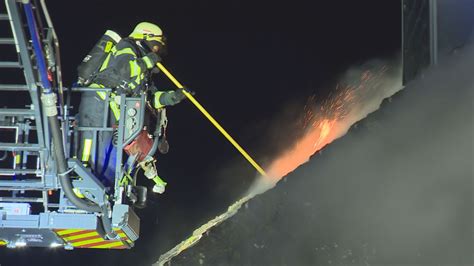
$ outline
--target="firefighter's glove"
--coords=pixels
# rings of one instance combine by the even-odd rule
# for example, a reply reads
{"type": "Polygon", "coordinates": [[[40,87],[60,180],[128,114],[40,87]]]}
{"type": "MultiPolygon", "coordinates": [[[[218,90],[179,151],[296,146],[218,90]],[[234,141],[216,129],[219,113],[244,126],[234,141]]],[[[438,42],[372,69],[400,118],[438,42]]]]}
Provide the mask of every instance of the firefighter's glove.
{"type": "Polygon", "coordinates": [[[184,89],[178,89],[174,91],[174,95],[173,97],[179,102],[180,102],[185,99],[186,99],[186,95],[184,95],[184,89]]]}
{"type": "Polygon", "coordinates": [[[162,61],[160,56],[156,53],[150,52],[145,56],[149,58],[153,66],[155,66],[157,63],[162,61]]]}
{"type": "Polygon", "coordinates": [[[184,89],[177,89],[179,90],[169,92],[171,93],[172,106],[180,102],[187,97],[185,95],[183,92],[184,89]]]}
{"type": "Polygon", "coordinates": [[[165,106],[171,106],[175,105],[179,103],[184,99],[186,98],[186,96],[183,92],[184,89],[180,89],[176,90],[172,90],[164,92],[162,91],[156,91],[155,96],[154,107],[157,109],[161,108],[165,106]]]}
{"type": "Polygon", "coordinates": [[[182,89],[179,90],[183,90],[190,94],[194,96],[195,94],[196,93],[192,90],[186,87],[182,89]]]}
{"type": "Polygon", "coordinates": [[[178,101],[178,103],[182,101],[182,100],[186,98],[186,95],[183,93],[186,92],[192,95],[196,95],[194,94],[196,93],[188,88],[180,88],[182,89],[177,89],[175,92],[175,96],[174,96],[178,101]]]}
{"type": "Polygon", "coordinates": [[[153,74],[157,74],[160,73],[160,69],[159,68],[155,66],[151,71],[153,74]]]}

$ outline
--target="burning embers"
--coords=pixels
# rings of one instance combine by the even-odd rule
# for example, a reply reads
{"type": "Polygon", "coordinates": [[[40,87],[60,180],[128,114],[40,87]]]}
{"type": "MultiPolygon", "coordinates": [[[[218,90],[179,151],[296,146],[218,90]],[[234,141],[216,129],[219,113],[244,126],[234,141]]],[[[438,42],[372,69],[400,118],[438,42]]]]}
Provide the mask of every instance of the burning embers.
{"type": "MultiPolygon", "coordinates": [[[[304,108],[304,114],[300,124],[300,130],[305,133],[295,144],[270,163],[266,170],[268,174],[273,180],[266,180],[275,183],[282,178],[310,159],[311,156],[320,150],[325,146],[346,133],[352,124],[363,118],[374,110],[368,111],[363,105],[377,101],[377,108],[383,99],[392,94],[382,97],[380,91],[384,90],[383,86],[389,86],[384,83],[385,74],[388,69],[385,65],[374,72],[367,70],[363,72],[355,80],[353,77],[349,84],[338,84],[335,88],[324,101],[318,102],[314,95],[309,98],[304,108]]],[[[397,90],[401,89],[401,85],[397,90]]]]}

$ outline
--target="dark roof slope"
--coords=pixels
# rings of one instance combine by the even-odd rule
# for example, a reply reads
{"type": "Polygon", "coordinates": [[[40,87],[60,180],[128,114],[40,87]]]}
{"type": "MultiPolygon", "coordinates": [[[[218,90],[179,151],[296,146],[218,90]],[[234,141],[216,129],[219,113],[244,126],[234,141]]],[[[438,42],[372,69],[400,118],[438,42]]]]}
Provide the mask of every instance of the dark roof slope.
{"type": "Polygon", "coordinates": [[[214,229],[195,246],[172,260],[172,265],[289,265],[318,265],[345,264],[376,265],[385,264],[472,265],[473,155],[473,124],[474,50],[468,47],[443,61],[440,66],[425,73],[422,78],[408,84],[405,89],[384,103],[381,109],[353,127],[346,136],[329,145],[323,152],[285,178],[272,190],[254,199],[234,217],[214,229]]]}

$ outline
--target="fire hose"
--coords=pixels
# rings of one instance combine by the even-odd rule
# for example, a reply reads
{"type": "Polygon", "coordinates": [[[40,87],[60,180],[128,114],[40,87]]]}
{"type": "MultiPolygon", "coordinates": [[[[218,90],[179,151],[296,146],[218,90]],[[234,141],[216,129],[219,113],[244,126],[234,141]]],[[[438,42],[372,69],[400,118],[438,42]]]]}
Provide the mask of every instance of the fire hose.
{"type": "Polygon", "coordinates": [[[31,3],[24,3],[25,14],[32,42],[33,50],[36,56],[37,65],[43,90],[41,98],[43,110],[47,118],[47,123],[51,129],[51,135],[53,143],[53,151],[56,161],[58,176],[62,190],[70,202],[78,208],[90,212],[96,212],[101,219],[104,230],[108,238],[112,239],[116,237],[111,225],[111,219],[107,216],[110,208],[107,204],[100,206],[92,202],[86,201],[80,198],[73,192],[73,188],[71,180],[68,174],[67,163],[64,152],[64,148],[62,140],[62,134],[57,116],[58,112],[56,104],[57,99],[47,75],[46,64],[38,34],[33,9],[31,3]]]}

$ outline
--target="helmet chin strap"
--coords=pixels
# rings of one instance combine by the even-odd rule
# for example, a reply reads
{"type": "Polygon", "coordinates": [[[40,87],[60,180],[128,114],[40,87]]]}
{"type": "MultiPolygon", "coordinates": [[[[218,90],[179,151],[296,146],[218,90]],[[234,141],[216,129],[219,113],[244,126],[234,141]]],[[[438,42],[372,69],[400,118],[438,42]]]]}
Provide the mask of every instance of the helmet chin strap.
{"type": "Polygon", "coordinates": [[[135,40],[135,42],[139,47],[144,49],[148,49],[148,47],[145,43],[144,44],[145,40],[135,40]]]}
{"type": "Polygon", "coordinates": [[[135,42],[138,46],[146,51],[146,53],[152,52],[152,47],[150,47],[149,43],[145,40],[135,40],[135,42]]]}
{"type": "MultiPolygon", "coordinates": [[[[136,39],[135,42],[140,48],[144,49],[146,53],[153,52],[153,46],[151,41],[148,41],[144,39],[136,39]]],[[[161,56],[165,56],[167,53],[166,45],[164,45],[159,42],[155,42],[159,47],[157,54],[161,56]]]]}

